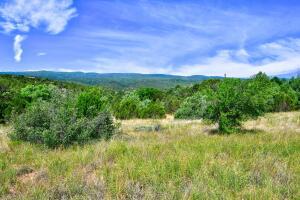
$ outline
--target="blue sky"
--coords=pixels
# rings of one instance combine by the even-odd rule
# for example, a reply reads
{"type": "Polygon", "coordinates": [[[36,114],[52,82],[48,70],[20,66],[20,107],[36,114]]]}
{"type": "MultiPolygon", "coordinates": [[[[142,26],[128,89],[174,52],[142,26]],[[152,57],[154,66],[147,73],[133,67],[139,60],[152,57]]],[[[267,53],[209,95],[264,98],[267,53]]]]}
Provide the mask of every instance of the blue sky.
{"type": "Polygon", "coordinates": [[[0,71],[54,70],[59,71],[76,71],[110,73],[128,72],[139,73],[160,73],[186,75],[202,74],[207,75],[223,75],[245,77],[263,71],[271,75],[280,74],[294,71],[300,69],[300,1],[295,0],[160,0],[17,0],[0,0],[0,71]]]}

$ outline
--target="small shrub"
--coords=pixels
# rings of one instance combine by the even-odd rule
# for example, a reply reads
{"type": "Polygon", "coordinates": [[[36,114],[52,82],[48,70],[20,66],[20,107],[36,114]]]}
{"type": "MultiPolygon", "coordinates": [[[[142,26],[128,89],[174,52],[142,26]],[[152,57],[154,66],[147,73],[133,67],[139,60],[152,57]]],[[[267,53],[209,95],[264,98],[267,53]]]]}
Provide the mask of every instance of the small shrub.
{"type": "Polygon", "coordinates": [[[18,170],[17,168],[16,174],[17,176],[21,176],[32,173],[33,172],[35,171],[30,167],[28,166],[21,166],[18,170]]]}
{"type": "Polygon", "coordinates": [[[135,127],[135,129],[133,130],[140,132],[158,132],[162,130],[163,129],[161,125],[159,124],[154,124],[156,125],[146,126],[139,126],[135,127]]]}

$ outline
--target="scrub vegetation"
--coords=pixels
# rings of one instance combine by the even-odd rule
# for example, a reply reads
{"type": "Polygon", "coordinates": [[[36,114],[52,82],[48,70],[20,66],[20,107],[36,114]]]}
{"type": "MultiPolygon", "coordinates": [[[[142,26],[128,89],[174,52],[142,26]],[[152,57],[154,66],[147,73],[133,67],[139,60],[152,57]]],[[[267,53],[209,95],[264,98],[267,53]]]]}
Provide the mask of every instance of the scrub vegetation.
{"type": "Polygon", "coordinates": [[[145,88],[117,90],[107,88],[87,86],[43,79],[4,75],[0,76],[0,173],[0,199],[298,199],[300,195],[300,112],[300,78],[288,79],[270,78],[262,72],[248,79],[236,79],[232,78],[207,80],[188,86],[179,86],[169,89],[145,88]]]}

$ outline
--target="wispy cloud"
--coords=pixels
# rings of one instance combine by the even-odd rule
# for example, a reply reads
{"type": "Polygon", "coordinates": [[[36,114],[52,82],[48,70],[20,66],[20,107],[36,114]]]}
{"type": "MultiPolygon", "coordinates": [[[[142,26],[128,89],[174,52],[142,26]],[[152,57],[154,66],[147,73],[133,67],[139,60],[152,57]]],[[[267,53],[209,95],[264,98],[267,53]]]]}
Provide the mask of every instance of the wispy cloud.
{"type": "MultiPolygon", "coordinates": [[[[73,0],[12,0],[10,1],[4,1],[5,3],[0,4],[0,31],[2,27],[2,32],[9,33],[16,31],[20,32],[24,32],[28,33],[31,28],[36,28],[45,27],[45,31],[51,34],[57,34],[63,31],[67,24],[70,19],[76,16],[76,9],[72,7],[73,0]]],[[[21,47],[21,43],[25,38],[25,36],[17,35],[16,34],[14,44],[15,60],[20,63],[23,50],[21,47]]],[[[46,54],[38,54],[39,57],[46,54]]]]}
{"type": "Polygon", "coordinates": [[[75,66],[84,70],[103,72],[135,72],[152,73],[199,74],[222,75],[226,73],[236,76],[246,76],[251,75],[260,69],[263,71],[274,72],[286,70],[282,68],[291,68],[295,67],[292,55],[287,55],[283,58],[274,60],[278,55],[268,55],[258,47],[271,41],[278,42],[279,38],[287,38],[290,34],[300,31],[299,15],[295,10],[300,11],[300,6],[293,7],[293,12],[290,12],[290,7],[267,5],[271,9],[250,8],[251,6],[245,8],[233,7],[212,6],[213,3],[200,3],[196,1],[187,1],[183,2],[177,1],[140,1],[136,3],[119,1],[91,2],[96,13],[92,16],[86,16],[85,20],[89,21],[97,17],[97,22],[92,26],[82,29],[73,38],[91,53],[88,55],[78,55],[79,61],[70,62],[70,66],[75,66]],[[276,69],[263,68],[269,66],[271,61],[276,69]],[[281,13],[288,13],[288,17],[283,17],[281,13]],[[283,60],[289,63],[282,63],[283,60]],[[276,66],[282,64],[286,66],[276,66]]]}
{"type": "Polygon", "coordinates": [[[18,35],[16,35],[14,41],[14,52],[15,54],[14,58],[16,62],[20,62],[22,58],[23,49],[22,48],[22,43],[26,38],[26,36],[18,35]]]}
{"type": "Polygon", "coordinates": [[[76,9],[72,7],[73,0],[16,0],[10,1],[5,1],[8,2],[0,7],[0,15],[2,19],[0,25],[7,33],[17,30],[23,32],[28,32],[32,28],[39,28],[40,25],[45,25],[46,31],[52,34],[57,34],[64,30],[66,25],[68,21],[76,15],[76,9]]]}
{"type": "Polygon", "coordinates": [[[100,44],[90,43],[89,47],[105,48],[104,53],[98,53],[98,56],[87,59],[78,59],[69,64],[80,69],[80,66],[89,66],[84,68],[85,71],[110,72],[126,72],[149,73],[165,73],[183,75],[194,75],[199,74],[223,76],[225,73],[229,76],[247,77],[262,71],[272,75],[288,72],[300,68],[300,38],[289,38],[277,40],[270,42],[254,45],[250,47],[238,48],[221,48],[211,55],[201,56],[197,58],[192,54],[192,64],[185,64],[189,58],[189,54],[201,46],[213,44],[205,41],[197,40],[189,45],[191,36],[186,35],[182,35],[180,42],[174,42],[175,38],[170,37],[166,38],[154,37],[155,36],[122,33],[98,32],[97,37],[100,44]],[[114,41],[119,40],[119,42],[108,45],[101,46],[102,40],[107,41],[107,37],[111,38],[116,37],[114,41]],[[130,44],[130,46],[116,48],[123,43],[130,44]]]}
{"type": "Polygon", "coordinates": [[[245,49],[239,50],[223,50],[219,51],[216,55],[207,58],[201,63],[193,65],[184,65],[180,67],[172,73],[190,75],[195,74],[220,75],[226,74],[230,76],[248,77],[261,71],[268,73],[270,75],[275,75],[293,71],[300,68],[300,39],[296,38],[290,38],[288,39],[280,40],[270,43],[266,43],[258,46],[253,49],[248,53],[245,49]]]}
{"type": "Polygon", "coordinates": [[[68,21],[78,13],[80,13],[71,26],[72,30],[53,37],[39,37],[43,33],[38,32],[34,33],[36,37],[30,37],[37,49],[28,49],[31,53],[26,55],[33,55],[31,63],[31,69],[42,66],[57,70],[115,72],[166,73],[188,75],[194,74],[221,75],[226,73],[230,76],[248,76],[260,71],[264,71],[270,74],[279,73],[299,68],[299,45],[296,45],[300,37],[300,3],[296,1],[240,1],[231,0],[225,1],[189,0],[183,1],[179,0],[173,1],[158,0],[154,1],[144,0],[128,0],[124,1],[116,0],[76,1],[77,11],[74,7],[71,0],[34,0],[30,1],[22,0],[6,0],[6,4],[0,4],[0,21],[3,32],[27,32],[34,28],[43,29],[47,32],[54,34],[64,30],[68,21]],[[43,55],[36,52],[47,50],[47,55],[40,60],[35,57],[43,55]]]}

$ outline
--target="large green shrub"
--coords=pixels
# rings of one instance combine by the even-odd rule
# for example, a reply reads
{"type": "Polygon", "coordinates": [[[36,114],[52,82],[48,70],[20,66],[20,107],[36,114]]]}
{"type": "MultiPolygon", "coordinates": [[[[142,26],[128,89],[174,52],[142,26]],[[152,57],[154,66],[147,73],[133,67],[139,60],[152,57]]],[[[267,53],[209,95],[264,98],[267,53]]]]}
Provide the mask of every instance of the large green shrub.
{"type": "Polygon", "coordinates": [[[116,128],[113,121],[111,114],[107,112],[100,112],[94,117],[86,118],[88,117],[79,117],[74,101],[74,97],[65,93],[61,93],[52,98],[50,101],[40,100],[37,101],[28,107],[24,113],[17,117],[14,121],[14,130],[11,135],[11,139],[27,141],[33,143],[43,144],[49,147],[54,148],[60,146],[67,146],[76,143],[83,143],[93,139],[104,138],[106,139],[111,137],[114,133],[116,128]]]}
{"type": "Polygon", "coordinates": [[[123,96],[122,100],[119,103],[115,110],[115,116],[119,119],[123,119],[144,118],[164,118],[165,116],[165,109],[162,103],[158,101],[154,101],[149,99],[141,100],[139,96],[136,92],[132,92],[123,96]]]}
{"type": "Polygon", "coordinates": [[[17,89],[19,88],[11,88],[9,92],[7,93],[10,99],[6,99],[6,116],[7,120],[8,120],[15,117],[20,114],[29,106],[33,103],[39,100],[43,100],[47,101],[51,99],[58,89],[57,87],[51,84],[45,85],[47,84],[29,84],[24,87],[17,89]]]}
{"type": "Polygon", "coordinates": [[[273,91],[273,84],[265,74],[260,73],[249,80],[233,79],[225,79],[221,82],[216,90],[207,90],[206,93],[208,105],[204,118],[208,119],[219,124],[219,130],[224,133],[230,133],[235,131],[239,129],[243,121],[251,118],[255,118],[263,114],[270,109],[270,106],[273,101],[274,92],[273,91]]]}
{"type": "Polygon", "coordinates": [[[289,84],[291,87],[296,93],[298,98],[297,107],[299,110],[300,108],[300,77],[296,78],[292,78],[289,82],[289,84]]]}
{"type": "Polygon", "coordinates": [[[115,112],[115,116],[119,119],[127,119],[138,118],[139,116],[139,108],[140,100],[138,95],[132,92],[125,95],[123,97],[116,108],[115,112]]]}
{"type": "Polygon", "coordinates": [[[176,111],[175,116],[175,118],[180,119],[200,119],[204,117],[208,104],[206,98],[202,93],[199,92],[194,95],[190,97],[189,97],[181,104],[180,108],[176,111]]]}
{"type": "Polygon", "coordinates": [[[139,118],[148,119],[146,118],[158,119],[165,118],[165,109],[162,103],[160,102],[155,102],[145,99],[147,100],[143,100],[145,101],[140,102],[139,107],[139,118]]]}
{"type": "Polygon", "coordinates": [[[279,112],[283,112],[295,110],[297,107],[298,101],[298,97],[296,91],[293,90],[289,85],[285,84],[278,86],[279,87],[277,91],[274,96],[274,103],[272,111],[279,112]]]}
{"type": "Polygon", "coordinates": [[[93,88],[79,94],[79,95],[77,99],[77,104],[76,104],[78,111],[78,115],[82,117],[95,117],[99,112],[107,110],[109,106],[108,99],[105,95],[104,95],[102,90],[98,88],[93,88]]]}
{"type": "Polygon", "coordinates": [[[166,112],[166,113],[173,114],[180,106],[183,101],[188,97],[194,94],[193,90],[192,93],[187,87],[183,87],[178,85],[174,88],[172,88],[166,91],[164,94],[165,95],[162,101],[164,105],[166,112]]]}
{"type": "Polygon", "coordinates": [[[47,85],[45,84],[33,85],[31,84],[21,89],[20,94],[20,95],[30,103],[39,99],[45,100],[49,100],[50,99],[57,88],[57,87],[51,84],[47,85]]]}
{"type": "Polygon", "coordinates": [[[137,90],[136,93],[142,101],[145,100],[150,99],[148,100],[155,101],[162,100],[164,95],[164,92],[158,89],[154,88],[141,88],[137,90]]]}

